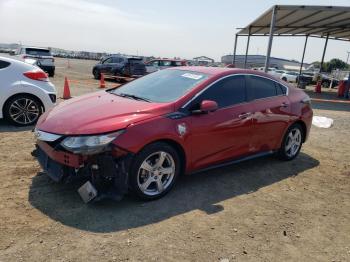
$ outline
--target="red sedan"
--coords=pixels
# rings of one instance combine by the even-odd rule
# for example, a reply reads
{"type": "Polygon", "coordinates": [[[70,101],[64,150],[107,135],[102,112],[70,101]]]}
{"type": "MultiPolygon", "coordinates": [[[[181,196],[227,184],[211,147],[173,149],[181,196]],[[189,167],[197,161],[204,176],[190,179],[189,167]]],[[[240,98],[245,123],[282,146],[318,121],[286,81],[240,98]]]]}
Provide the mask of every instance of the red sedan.
{"type": "Polygon", "coordinates": [[[37,145],[36,155],[42,167],[53,180],[57,181],[79,179],[88,184],[90,197],[110,197],[118,199],[129,190],[143,199],[154,199],[165,195],[173,186],[178,176],[258,157],[275,153],[283,160],[292,160],[297,156],[309,133],[313,114],[310,104],[310,98],[301,90],[295,88],[267,74],[257,71],[227,68],[183,67],[163,70],[153,73],[117,88],[84,95],[59,104],[40,118],[36,127],[37,145]]]}

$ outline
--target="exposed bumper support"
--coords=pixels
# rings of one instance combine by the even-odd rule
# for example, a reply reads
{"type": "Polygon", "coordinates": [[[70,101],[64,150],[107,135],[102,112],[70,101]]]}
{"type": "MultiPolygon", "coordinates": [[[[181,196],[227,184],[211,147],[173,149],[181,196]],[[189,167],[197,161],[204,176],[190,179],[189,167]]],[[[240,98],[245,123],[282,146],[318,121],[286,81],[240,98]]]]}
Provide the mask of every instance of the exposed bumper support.
{"type": "Polygon", "coordinates": [[[48,144],[42,141],[37,141],[37,149],[35,155],[43,170],[54,181],[59,182],[86,181],[90,181],[97,190],[99,194],[92,201],[96,201],[107,198],[115,200],[120,200],[128,192],[128,171],[132,157],[132,153],[127,153],[115,158],[114,152],[107,152],[100,154],[87,157],[88,156],[77,155],[62,151],[56,150],[48,144]]]}

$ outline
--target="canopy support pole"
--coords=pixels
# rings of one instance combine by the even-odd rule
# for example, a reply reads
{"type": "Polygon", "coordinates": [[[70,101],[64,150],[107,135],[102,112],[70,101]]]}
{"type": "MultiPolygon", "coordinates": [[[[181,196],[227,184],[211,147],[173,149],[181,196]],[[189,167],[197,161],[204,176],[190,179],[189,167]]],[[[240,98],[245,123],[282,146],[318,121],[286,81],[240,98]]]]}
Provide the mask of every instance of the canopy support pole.
{"type": "Polygon", "coordinates": [[[305,53],[307,45],[308,39],[309,36],[307,35],[305,39],[304,47],[303,52],[302,58],[299,71],[298,83],[299,85],[300,80],[300,76],[302,72],[303,63],[304,61],[305,53]]]}
{"type": "Polygon", "coordinates": [[[238,34],[235,34],[235,39],[234,46],[233,55],[232,64],[235,68],[236,66],[235,67],[236,58],[236,51],[238,38],[238,34]]]}
{"type": "Polygon", "coordinates": [[[275,26],[277,10],[277,6],[275,5],[273,8],[271,19],[270,27],[269,38],[267,52],[266,56],[265,65],[264,71],[267,72],[268,70],[270,58],[272,45],[274,32],[275,30],[275,26]]]}
{"type": "Polygon", "coordinates": [[[246,50],[244,64],[244,68],[246,68],[247,62],[247,58],[249,46],[250,40],[251,31],[251,27],[249,27],[248,39],[247,40],[246,50]]]}
{"type": "Polygon", "coordinates": [[[329,34],[327,34],[327,35],[324,47],[322,58],[320,66],[320,72],[322,72],[324,61],[324,59],[325,55],[327,46],[329,37],[329,34]]]}

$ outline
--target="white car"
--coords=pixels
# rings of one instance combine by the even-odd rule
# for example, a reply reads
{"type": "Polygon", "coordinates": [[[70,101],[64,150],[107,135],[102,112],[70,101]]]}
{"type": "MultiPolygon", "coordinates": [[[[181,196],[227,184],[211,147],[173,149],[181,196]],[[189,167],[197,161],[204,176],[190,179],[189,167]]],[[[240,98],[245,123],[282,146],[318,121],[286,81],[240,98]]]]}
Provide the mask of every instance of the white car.
{"type": "Polygon", "coordinates": [[[26,126],[35,124],[41,114],[55,105],[56,101],[56,90],[54,85],[50,82],[46,73],[37,67],[20,61],[4,57],[0,57],[0,119],[4,118],[11,123],[18,126],[26,126]]]}
{"type": "Polygon", "coordinates": [[[287,72],[288,71],[276,69],[274,76],[278,78],[280,78],[282,75],[283,74],[287,72]]]}
{"type": "Polygon", "coordinates": [[[299,73],[291,71],[288,71],[284,73],[280,76],[280,79],[285,80],[283,81],[295,83],[297,82],[297,79],[299,75],[299,73]]]}
{"type": "Polygon", "coordinates": [[[21,61],[31,64],[36,65],[49,74],[50,77],[53,77],[55,73],[54,57],[52,56],[51,52],[48,48],[30,47],[20,47],[16,52],[16,58],[21,61]]]}
{"type": "MultiPolygon", "coordinates": [[[[282,74],[286,73],[287,71],[274,68],[268,68],[268,72],[267,73],[277,78],[280,78],[282,74]]],[[[264,71],[264,67],[259,67],[261,68],[258,68],[255,70],[264,71]]]]}

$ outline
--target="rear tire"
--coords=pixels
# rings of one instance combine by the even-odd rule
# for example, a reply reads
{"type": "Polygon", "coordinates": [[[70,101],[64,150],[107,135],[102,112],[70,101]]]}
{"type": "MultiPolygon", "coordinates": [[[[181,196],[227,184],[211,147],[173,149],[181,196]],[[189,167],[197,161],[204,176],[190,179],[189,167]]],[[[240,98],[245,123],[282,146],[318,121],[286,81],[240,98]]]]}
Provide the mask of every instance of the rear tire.
{"type": "Polygon", "coordinates": [[[18,126],[29,126],[35,124],[43,112],[43,106],[40,100],[33,96],[25,94],[21,94],[23,95],[18,95],[11,98],[5,103],[3,111],[5,119],[12,124],[18,126]]]}
{"type": "Polygon", "coordinates": [[[55,73],[55,71],[51,70],[53,71],[49,71],[48,73],[49,77],[54,77],[55,73]]]}
{"type": "Polygon", "coordinates": [[[287,78],[285,77],[283,77],[282,80],[286,82],[287,82],[287,78]]]}
{"type": "Polygon", "coordinates": [[[303,129],[301,125],[297,123],[295,123],[289,127],[283,138],[282,144],[278,152],[278,157],[282,160],[289,161],[297,157],[301,149],[305,134],[304,135],[303,129]]]}
{"type": "Polygon", "coordinates": [[[137,154],[136,154],[131,166],[129,176],[129,185],[133,194],[144,200],[152,200],[160,198],[167,194],[172,189],[181,170],[181,164],[178,152],[171,146],[165,143],[159,142],[148,145],[137,154]]]}

